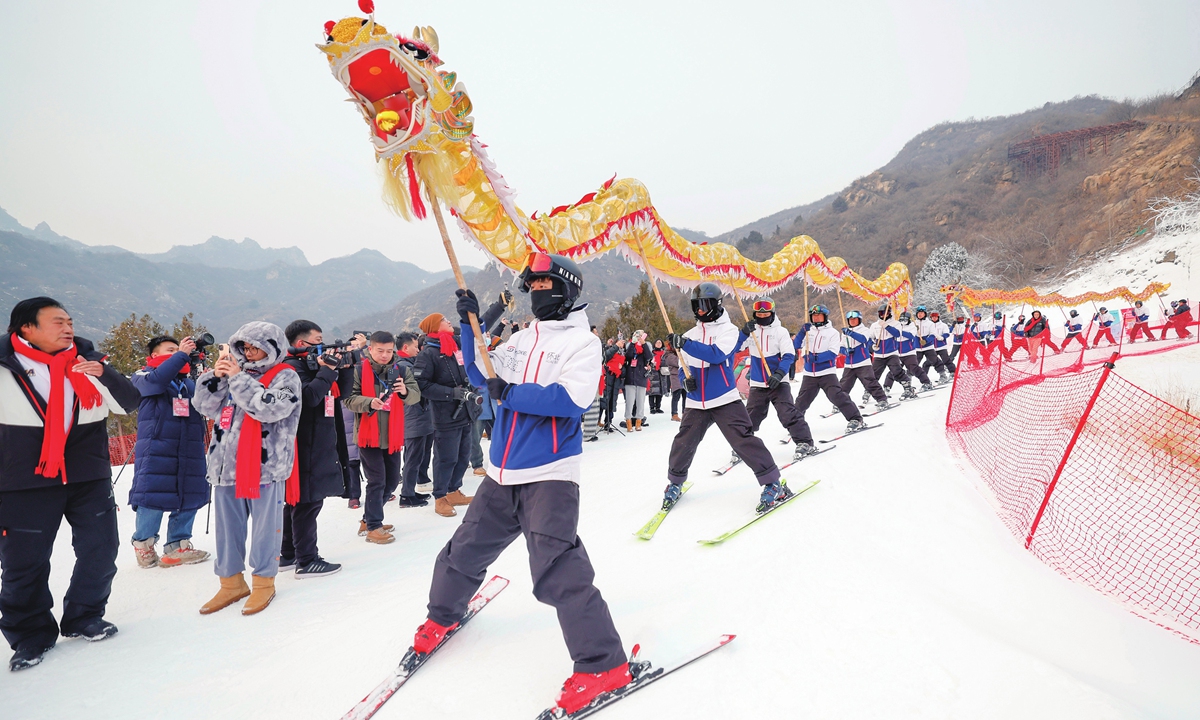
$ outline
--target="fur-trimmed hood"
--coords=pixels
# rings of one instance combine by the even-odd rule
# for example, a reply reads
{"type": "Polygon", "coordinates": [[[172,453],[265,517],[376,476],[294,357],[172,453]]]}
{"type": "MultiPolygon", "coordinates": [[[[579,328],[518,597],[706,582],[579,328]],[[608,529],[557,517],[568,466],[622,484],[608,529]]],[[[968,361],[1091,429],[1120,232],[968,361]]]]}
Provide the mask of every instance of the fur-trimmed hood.
{"type": "Polygon", "coordinates": [[[240,328],[229,338],[230,352],[237,360],[242,370],[247,371],[254,375],[261,375],[274,366],[286,359],[288,344],[283,329],[272,323],[261,321],[251,321],[240,328]],[[268,357],[252,363],[246,359],[243,343],[248,343],[266,352],[268,357]]]}

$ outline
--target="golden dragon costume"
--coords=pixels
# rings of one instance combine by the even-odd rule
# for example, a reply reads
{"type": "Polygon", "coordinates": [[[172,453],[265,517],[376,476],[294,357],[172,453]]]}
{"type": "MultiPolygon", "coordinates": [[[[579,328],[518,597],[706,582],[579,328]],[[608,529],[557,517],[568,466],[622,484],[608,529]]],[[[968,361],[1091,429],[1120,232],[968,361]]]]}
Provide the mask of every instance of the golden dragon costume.
{"type": "Polygon", "coordinates": [[[969,308],[987,305],[1006,305],[1027,304],[1033,307],[1041,306],[1078,307],[1090,302],[1103,302],[1119,298],[1123,299],[1131,304],[1136,301],[1145,301],[1154,296],[1166,292],[1171,285],[1152,281],[1138,294],[1124,286],[1119,287],[1106,292],[1089,292],[1073,296],[1064,296],[1058,293],[1042,294],[1030,287],[1009,291],[993,289],[980,290],[960,285],[943,286],[940,291],[945,294],[947,307],[952,309],[956,301],[969,308]]]}
{"type": "Polygon", "coordinates": [[[751,261],[727,243],[695,244],[679,236],[659,217],[644,186],[635,179],[610,180],[572,205],[558,207],[545,214],[528,216],[513,203],[513,193],[473,132],[472,104],[455,73],[440,70],[438,35],[429,27],[416,27],[410,37],[395,35],[375,22],[372,0],[358,1],[367,18],[351,17],[325,24],[325,42],[318,46],[364,119],[384,178],[384,198],[405,219],[425,218],[425,197],[446,204],[465,237],[509,270],[520,271],[530,251],[557,253],[582,262],[614,249],[655,278],[686,289],[707,280],[743,295],[770,294],[798,276],[817,289],[836,288],[868,302],[884,300],[900,308],[908,305],[912,290],[907,266],[896,262],[874,281],[855,274],[840,257],[825,257],[812,237],[798,236],[767,261],[751,261]]]}

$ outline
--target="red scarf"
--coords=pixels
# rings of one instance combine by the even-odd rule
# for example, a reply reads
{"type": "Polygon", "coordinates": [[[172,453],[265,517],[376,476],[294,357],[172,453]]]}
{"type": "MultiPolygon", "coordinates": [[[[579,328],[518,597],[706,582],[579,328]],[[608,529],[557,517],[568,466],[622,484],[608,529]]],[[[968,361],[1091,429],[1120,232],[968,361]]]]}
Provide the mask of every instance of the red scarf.
{"type": "Polygon", "coordinates": [[[103,396],[86,374],[69,370],[76,364],[77,351],[74,345],[52,356],[26,344],[14,333],[10,338],[15,352],[49,367],[51,384],[50,395],[47,401],[47,412],[43,419],[44,431],[40,457],[35,473],[47,478],[56,478],[62,473],[64,485],[67,481],[64,465],[65,442],[69,431],[64,427],[66,423],[64,400],[64,379],[69,381],[82,407],[88,409],[98,408],[103,402],[103,396]]]}
{"type": "Polygon", "coordinates": [[[452,332],[429,333],[428,337],[438,341],[440,345],[440,350],[442,355],[451,356],[455,355],[459,349],[454,340],[452,332]]]}
{"type": "MultiPolygon", "coordinates": [[[[259,499],[260,493],[262,454],[262,423],[245,412],[238,442],[237,452],[235,494],[236,499],[259,499]]],[[[290,505],[295,505],[300,501],[299,478],[298,443],[297,442],[292,471],[286,482],[285,501],[290,505]]],[[[295,371],[284,363],[278,363],[257,380],[265,387],[269,387],[275,376],[285,370],[295,371]]]]}
{"type": "MultiPolygon", "coordinates": [[[[390,396],[386,412],[389,412],[388,447],[388,455],[398,452],[404,446],[404,413],[402,409],[398,412],[390,412],[390,408],[396,403],[396,394],[390,396]]],[[[380,448],[379,418],[377,413],[363,413],[360,421],[357,441],[358,447],[380,448]]],[[[362,397],[376,398],[376,378],[368,358],[364,358],[360,381],[362,397]]]]}
{"type": "Polygon", "coordinates": [[[661,364],[663,355],[665,351],[663,350],[658,350],[654,352],[654,370],[661,370],[661,364]]]}

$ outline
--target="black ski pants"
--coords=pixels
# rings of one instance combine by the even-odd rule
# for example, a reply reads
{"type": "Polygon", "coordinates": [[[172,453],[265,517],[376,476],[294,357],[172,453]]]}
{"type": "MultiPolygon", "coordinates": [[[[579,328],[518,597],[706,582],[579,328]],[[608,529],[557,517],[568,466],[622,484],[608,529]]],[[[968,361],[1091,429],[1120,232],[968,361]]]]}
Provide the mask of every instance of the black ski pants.
{"type": "Polygon", "coordinates": [[[882,381],[885,392],[890,390],[894,382],[904,383],[908,380],[908,376],[901,363],[898,355],[877,356],[872,359],[872,369],[876,379],[882,381]],[[886,380],[882,379],[885,369],[888,373],[886,380]]]}
{"type": "Polygon", "coordinates": [[[471,453],[472,428],[470,424],[460,426],[434,430],[433,475],[433,494],[435,498],[440,498],[461,488],[471,453]]]}
{"type": "Polygon", "coordinates": [[[917,358],[924,361],[921,367],[922,371],[927,372],[930,366],[940,374],[945,371],[945,367],[938,350],[934,348],[928,348],[917,352],[917,358]]]}
{"type": "Polygon", "coordinates": [[[431,482],[429,470],[434,440],[434,434],[430,433],[422,436],[406,439],[404,451],[401,492],[401,496],[412,497],[416,495],[416,485],[431,482]]]}
{"type": "Polygon", "coordinates": [[[366,486],[363,501],[363,521],[367,524],[368,530],[374,530],[382,526],[384,517],[384,507],[388,496],[394,492],[400,481],[401,475],[401,453],[390,453],[379,448],[367,448],[359,447],[360,460],[366,479],[366,486]]]}
{"type": "Polygon", "coordinates": [[[802,433],[804,442],[812,444],[811,430],[803,416],[818,394],[823,391],[829,401],[836,406],[846,420],[861,420],[862,416],[857,406],[841,388],[836,374],[831,373],[820,376],[804,375],[796,399],[796,407],[801,416],[802,433]]]}
{"type": "Polygon", "coordinates": [[[345,497],[349,499],[358,500],[361,498],[362,483],[361,468],[361,460],[356,458],[349,461],[344,468],[343,473],[345,481],[346,491],[345,497]]]}
{"type": "Polygon", "coordinates": [[[715,423],[722,434],[733,450],[753,470],[760,485],[768,485],[779,480],[780,472],[772,456],[762,441],[753,434],[750,418],[742,401],[735,401],[718,407],[705,409],[688,407],[682,416],[679,429],[672,443],[669,457],[668,478],[670,483],[680,485],[684,483],[696,451],[711,425],[715,423]]]}
{"type": "Polygon", "coordinates": [[[298,567],[304,567],[318,557],[317,538],[317,518],[323,506],[323,500],[312,502],[298,503],[294,506],[285,504],[283,514],[283,524],[281,554],[281,559],[286,560],[294,559],[298,567]]]}
{"type": "Polygon", "coordinates": [[[781,382],[773,389],[762,387],[751,387],[746,407],[751,423],[752,432],[757,433],[763,421],[768,414],[769,407],[773,405],[779,420],[795,441],[799,441],[799,424],[803,422],[803,417],[797,410],[790,392],[790,385],[781,382]]]}
{"type": "Polygon", "coordinates": [[[918,363],[918,357],[915,353],[910,355],[900,355],[900,361],[909,376],[914,376],[923,384],[930,384],[927,373],[922,369],[918,363]]]}
{"type": "Polygon", "coordinates": [[[887,403],[889,399],[877,380],[873,369],[871,365],[864,364],[856,367],[845,367],[839,384],[842,390],[848,395],[852,391],[856,381],[860,381],[867,392],[878,402],[887,403]]]}
{"type": "Polygon", "coordinates": [[[622,665],[627,659],[607,605],[594,583],[594,570],[577,530],[579,511],[579,486],[574,482],[551,480],[502,487],[489,477],[483,480],[458,529],[436,558],[429,597],[428,618],[446,627],[461,620],[469,601],[484,581],[488,568],[519,535],[525,535],[535,599],[556,609],[559,622],[576,673],[600,673],[622,665]]]}
{"type": "Polygon", "coordinates": [[[54,599],[48,585],[54,541],[64,518],[71,527],[72,543],[76,560],[63,603],[61,630],[63,634],[78,632],[95,620],[103,618],[116,570],[115,562],[119,545],[115,502],[109,480],[99,480],[0,493],[0,565],[3,569],[0,585],[0,629],[11,648],[49,648],[55,645],[61,628],[52,614],[54,599]]]}

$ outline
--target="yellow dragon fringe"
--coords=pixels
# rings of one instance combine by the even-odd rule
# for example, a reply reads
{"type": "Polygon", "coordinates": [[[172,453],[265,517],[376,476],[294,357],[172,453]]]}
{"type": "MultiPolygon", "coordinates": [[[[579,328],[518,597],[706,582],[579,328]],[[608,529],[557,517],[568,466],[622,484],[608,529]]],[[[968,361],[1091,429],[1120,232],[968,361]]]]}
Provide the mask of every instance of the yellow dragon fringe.
{"type": "Polygon", "coordinates": [[[743,295],[770,294],[797,277],[818,289],[835,288],[868,302],[884,300],[900,308],[909,305],[912,289],[907,266],[895,262],[874,281],[854,273],[840,257],[826,257],[812,237],[798,236],[768,260],[754,262],[726,243],[694,244],[679,236],[659,216],[645,187],[635,179],[611,180],[573,205],[556,208],[544,216],[528,216],[513,204],[513,194],[474,134],[470,99],[454,73],[439,71],[438,38],[432,28],[415,28],[410,37],[394,35],[375,22],[371,0],[360,0],[360,8],[371,16],[325,23],[325,42],[317,47],[326,54],[333,72],[363,116],[382,171],[385,201],[405,219],[424,218],[426,199],[437,198],[447,206],[465,236],[504,267],[519,272],[531,251],[558,253],[582,262],[614,250],[655,278],[686,289],[706,280],[743,295]]]}
{"type": "Polygon", "coordinates": [[[1103,302],[1120,298],[1130,303],[1147,300],[1166,291],[1171,285],[1152,281],[1139,294],[1123,286],[1104,292],[1089,292],[1073,296],[1064,296],[1058,293],[1041,294],[1030,287],[1009,291],[993,289],[979,290],[959,285],[942,286],[941,291],[945,295],[947,307],[953,308],[956,301],[969,308],[973,308],[988,305],[1009,305],[1022,303],[1032,306],[1063,307],[1077,307],[1090,302],[1103,302]]]}

